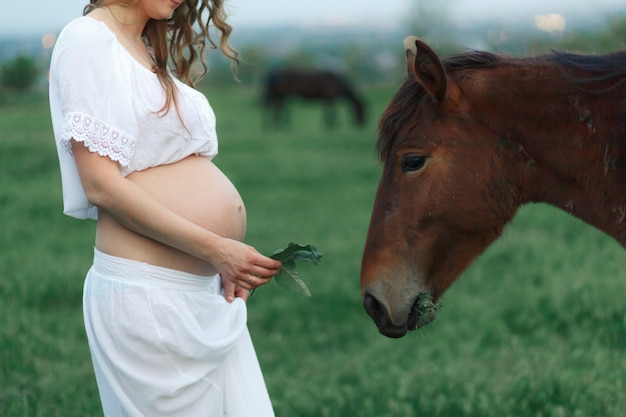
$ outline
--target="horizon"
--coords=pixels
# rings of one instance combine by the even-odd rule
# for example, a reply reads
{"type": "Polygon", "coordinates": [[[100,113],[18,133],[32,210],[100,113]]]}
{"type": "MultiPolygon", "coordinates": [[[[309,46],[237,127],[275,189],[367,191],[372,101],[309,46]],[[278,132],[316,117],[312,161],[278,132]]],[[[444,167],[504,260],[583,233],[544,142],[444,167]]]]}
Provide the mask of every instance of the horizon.
{"type": "MultiPolygon", "coordinates": [[[[314,3],[295,3],[291,0],[267,0],[261,3],[256,0],[231,0],[226,2],[226,10],[229,15],[229,23],[236,29],[241,28],[246,30],[263,29],[270,27],[371,27],[380,29],[401,28],[409,24],[409,12],[416,9],[416,5],[409,0],[397,0],[387,3],[382,9],[379,2],[374,0],[347,0],[340,2],[333,0],[319,0],[314,3]]],[[[538,15],[557,13],[563,15],[567,20],[574,16],[585,16],[589,19],[607,19],[617,11],[626,12],[626,4],[620,0],[596,0],[592,2],[586,2],[566,0],[528,0],[522,3],[510,3],[499,0],[483,0],[478,6],[471,0],[449,0],[438,3],[437,9],[445,12],[450,21],[461,26],[479,23],[483,21],[497,21],[509,24],[513,22],[530,22],[538,15]]],[[[0,27],[0,37],[27,37],[60,31],[64,25],[73,19],[82,15],[82,9],[88,0],[30,0],[26,2],[13,2],[9,10],[13,18],[7,19],[0,27]]]]}

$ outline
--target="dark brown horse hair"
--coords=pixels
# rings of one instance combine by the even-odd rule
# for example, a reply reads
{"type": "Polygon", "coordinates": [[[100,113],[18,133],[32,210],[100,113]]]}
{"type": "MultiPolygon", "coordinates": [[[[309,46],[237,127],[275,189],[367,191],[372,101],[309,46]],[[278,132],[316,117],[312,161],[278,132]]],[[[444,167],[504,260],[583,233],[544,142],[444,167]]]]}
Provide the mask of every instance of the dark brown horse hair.
{"type": "MultiPolygon", "coordinates": [[[[590,55],[553,51],[544,55],[521,57],[474,50],[465,53],[449,56],[441,61],[448,75],[453,75],[459,71],[498,67],[506,65],[528,65],[551,64],[560,69],[563,79],[574,87],[587,94],[598,95],[606,93],[619,87],[626,83],[626,51],[619,51],[601,55],[590,55]]],[[[375,148],[381,160],[386,159],[395,141],[398,126],[402,126],[412,117],[420,100],[426,93],[423,87],[417,82],[413,76],[407,76],[380,119],[378,127],[378,140],[375,148]]],[[[626,109],[623,118],[626,124],[626,109]]]]}

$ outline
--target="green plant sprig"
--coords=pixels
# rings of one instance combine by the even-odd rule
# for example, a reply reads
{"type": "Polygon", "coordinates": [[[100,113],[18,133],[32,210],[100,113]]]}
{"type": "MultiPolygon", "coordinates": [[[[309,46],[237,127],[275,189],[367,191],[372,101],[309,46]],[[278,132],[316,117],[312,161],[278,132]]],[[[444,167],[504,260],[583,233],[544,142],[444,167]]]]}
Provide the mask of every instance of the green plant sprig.
{"type": "Polygon", "coordinates": [[[297,294],[309,297],[311,296],[310,290],[301,278],[299,273],[296,268],[296,261],[301,261],[308,262],[314,265],[319,265],[322,255],[313,245],[303,245],[295,243],[290,243],[287,247],[276,250],[269,258],[281,261],[282,265],[278,273],[274,278],[277,284],[286,289],[297,294]]]}
{"type": "Polygon", "coordinates": [[[412,307],[418,314],[418,326],[423,326],[428,324],[432,322],[435,318],[437,311],[441,308],[441,304],[433,302],[433,296],[429,293],[420,293],[418,296],[418,302],[412,307]]]}

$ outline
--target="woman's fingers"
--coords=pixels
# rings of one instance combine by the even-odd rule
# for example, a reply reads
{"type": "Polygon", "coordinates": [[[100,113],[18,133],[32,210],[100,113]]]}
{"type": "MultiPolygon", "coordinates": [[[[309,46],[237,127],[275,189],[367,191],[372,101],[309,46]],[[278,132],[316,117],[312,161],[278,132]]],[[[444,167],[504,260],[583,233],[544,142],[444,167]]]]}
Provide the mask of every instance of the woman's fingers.
{"type": "Polygon", "coordinates": [[[265,284],[269,282],[270,281],[272,277],[263,277],[252,274],[248,274],[248,276],[244,278],[245,283],[241,286],[244,288],[249,289],[249,290],[265,284]]]}
{"type": "Polygon", "coordinates": [[[244,301],[247,301],[248,297],[249,299],[250,291],[245,289],[238,286],[237,286],[235,290],[235,297],[240,298],[244,301]]]}
{"type": "Polygon", "coordinates": [[[255,248],[244,243],[224,238],[222,246],[221,255],[215,263],[223,277],[233,285],[233,288],[224,284],[225,296],[230,297],[237,297],[237,288],[239,287],[244,291],[249,291],[260,286],[268,283],[280,270],[282,263],[279,261],[265,256],[258,252],[255,248]]]}
{"type": "Polygon", "coordinates": [[[249,297],[250,291],[238,285],[233,281],[229,279],[223,279],[222,284],[224,292],[224,298],[231,304],[236,298],[240,298],[244,301],[247,301],[248,297],[249,297]]]}
{"type": "Polygon", "coordinates": [[[236,296],[236,287],[237,287],[236,283],[230,280],[231,279],[226,279],[222,278],[222,282],[223,294],[224,298],[230,303],[234,301],[236,296]]]}

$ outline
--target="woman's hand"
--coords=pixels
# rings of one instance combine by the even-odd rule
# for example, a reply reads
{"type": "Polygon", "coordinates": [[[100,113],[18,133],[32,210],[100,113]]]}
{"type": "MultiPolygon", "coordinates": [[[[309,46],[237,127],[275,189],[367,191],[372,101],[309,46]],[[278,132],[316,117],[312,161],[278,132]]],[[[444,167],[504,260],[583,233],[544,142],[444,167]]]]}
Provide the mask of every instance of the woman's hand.
{"type": "Polygon", "coordinates": [[[238,286],[232,281],[226,278],[221,277],[222,286],[223,290],[223,295],[226,300],[231,303],[237,298],[241,298],[244,302],[248,300],[251,291],[250,291],[238,286]]]}
{"type": "Polygon", "coordinates": [[[261,254],[253,247],[241,242],[232,239],[222,238],[218,242],[218,247],[213,250],[212,254],[211,264],[214,265],[221,275],[225,298],[230,302],[236,297],[240,297],[246,300],[249,294],[249,291],[257,287],[268,283],[274,275],[278,273],[281,266],[281,262],[265,256],[261,254]]]}

